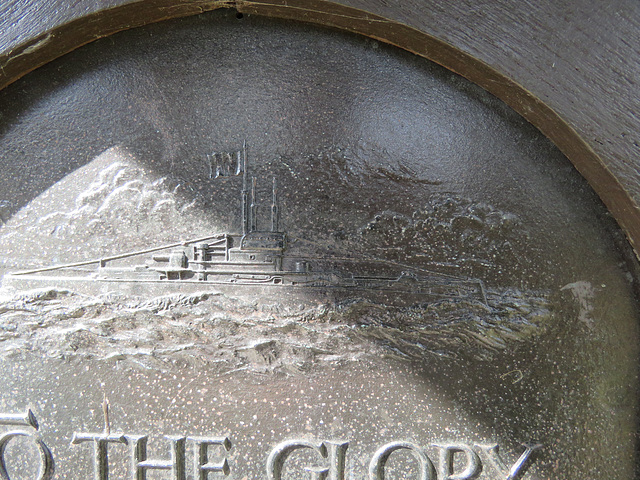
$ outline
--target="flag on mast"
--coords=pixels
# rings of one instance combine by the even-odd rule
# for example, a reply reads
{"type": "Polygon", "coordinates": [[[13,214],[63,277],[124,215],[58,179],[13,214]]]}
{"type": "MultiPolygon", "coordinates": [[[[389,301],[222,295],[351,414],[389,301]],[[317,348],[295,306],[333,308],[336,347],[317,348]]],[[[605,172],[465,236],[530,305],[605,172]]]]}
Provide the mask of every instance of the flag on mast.
{"type": "Polygon", "coordinates": [[[237,176],[243,173],[244,169],[242,152],[240,149],[239,151],[218,153],[217,151],[207,155],[207,159],[209,164],[209,174],[210,178],[216,178],[230,176],[237,176]]]}

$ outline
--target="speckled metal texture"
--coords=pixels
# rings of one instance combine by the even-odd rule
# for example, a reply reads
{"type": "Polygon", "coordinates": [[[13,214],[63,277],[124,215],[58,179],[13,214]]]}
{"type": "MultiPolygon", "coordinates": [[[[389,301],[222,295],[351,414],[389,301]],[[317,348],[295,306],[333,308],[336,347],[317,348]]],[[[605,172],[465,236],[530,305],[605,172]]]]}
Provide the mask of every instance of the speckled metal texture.
{"type": "Polygon", "coordinates": [[[636,266],[621,234],[591,189],[556,148],[509,108],[476,86],[420,58],[367,39],[305,25],[222,11],[125,32],[92,44],[46,66],[0,92],[1,251],[0,348],[3,366],[0,411],[0,446],[10,478],[223,478],[418,478],[439,480],[459,478],[632,478],[635,464],[637,344],[636,266]],[[18,282],[24,271],[36,272],[28,289],[18,282]],[[191,239],[216,237],[198,251],[191,239]],[[233,162],[247,153],[247,167],[233,162]],[[51,265],[74,264],[51,273],[51,265]]]}

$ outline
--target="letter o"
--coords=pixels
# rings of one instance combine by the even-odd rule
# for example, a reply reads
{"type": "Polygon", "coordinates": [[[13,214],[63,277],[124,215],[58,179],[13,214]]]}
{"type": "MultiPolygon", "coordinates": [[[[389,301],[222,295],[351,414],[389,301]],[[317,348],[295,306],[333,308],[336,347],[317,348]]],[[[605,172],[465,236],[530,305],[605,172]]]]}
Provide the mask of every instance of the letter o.
{"type": "Polygon", "coordinates": [[[5,454],[6,447],[12,438],[21,436],[32,437],[38,447],[40,454],[40,469],[38,475],[37,480],[50,480],[53,478],[54,470],[54,460],[51,452],[44,442],[38,438],[34,438],[31,433],[24,431],[10,431],[0,435],[0,479],[5,480],[10,480],[8,473],[6,469],[5,454]]]}
{"type": "Polygon", "coordinates": [[[374,454],[369,465],[369,480],[384,480],[384,467],[390,455],[397,450],[410,450],[411,452],[418,461],[420,465],[420,480],[435,480],[435,470],[431,461],[425,453],[421,450],[419,446],[409,442],[391,442],[378,449],[374,454]]]}

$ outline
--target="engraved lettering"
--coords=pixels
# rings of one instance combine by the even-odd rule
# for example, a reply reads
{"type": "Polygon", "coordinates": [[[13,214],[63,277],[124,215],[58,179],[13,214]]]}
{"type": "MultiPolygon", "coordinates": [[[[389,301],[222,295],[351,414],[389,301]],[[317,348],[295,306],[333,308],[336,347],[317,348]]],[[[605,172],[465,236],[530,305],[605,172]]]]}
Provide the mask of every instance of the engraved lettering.
{"type": "Polygon", "coordinates": [[[519,458],[509,470],[499,455],[499,447],[496,443],[491,445],[478,445],[486,454],[491,464],[500,474],[504,476],[506,480],[517,480],[523,474],[532,455],[535,451],[541,449],[543,445],[537,444],[525,444],[525,450],[519,458]]]}
{"type": "Polygon", "coordinates": [[[94,480],[107,480],[109,475],[108,454],[108,444],[113,443],[127,444],[124,435],[99,433],[74,433],[71,444],[78,444],[86,442],[93,442],[94,448],[94,480]]]}
{"type": "Polygon", "coordinates": [[[146,474],[144,469],[139,469],[138,466],[139,461],[146,460],[146,449],[148,437],[143,435],[124,435],[130,448],[130,460],[129,464],[130,468],[130,476],[131,480],[144,480],[146,474]]]}
{"type": "MultiPolygon", "coordinates": [[[[327,458],[327,450],[326,445],[322,442],[316,443],[304,440],[289,440],[281,443],[274,448],[267,459],[267,476],[268,480],[281,480],[282,474],[282,470],[284,463],[289,455],[294,451],[300,449],[311,449],[317,451],[322,458],[327,458]]],[[[325,480],[329,472],[329,468],[323,467],[317,467],[305,467],[305,470],[311,472],[311,476],[312,480],[325,480]]]]}
{"type": "Polygon", "coordinates": [[[12,414],[0,413],[0,425],[23,426],[31,427],[38,431],[39,426],[35,417],[32,411],[29,409],[23,413],[17,414],[12,414]]]}
{"type": "Polygon", "coordinates": [[[171,442],[171,460],[147,459],[147,450],[148,436],[128,436],[125,437],[131,448],[131,476],[132,480],[146,480],[146,474],[147,470],[171,470],[173,480],[186,480],[186,468],[185,464],[186,450],[186,438],[181,436],[165,436],[165,438],[171,442]]]}
{"type": "MultiPolygon", "coordinates": [[[[193,480],[211,480],[211,474],[230,475],[230,469],[226,453],[230,451],[232,446],[230,439],[225,436],[206,437],[196,436],[164,436],[170,443],[171,459],[149,459],[147,449],[148,435],[111,434],[106,430],[101,433],[75,432],[71,444],[93,443],[94,457],[94,480],[109,480],[109,444],[127,444],[130,450],[129,475],[130,480],[147,480],[147,471],[152,470],[170,470],[172,480],[187,480],[186,455],[186,441],[193,443],[193,480]],[[215,457],[211,450],[218,446],[221,454],[215,457]]],[[[431,460],[420,445],[404,441],[394,441],[384,445],[376,450],[368,464],[368,480],[385,480],[385,468],[390,457],[395,451],[406,450],[418,461],[418,480],[475,480],[483,471],[484,458],[501,479],[508,480],[519,480],[525,472],[536,451],[543,447],[538,444],[524,444],[525,450],[509,469],[499,454],[499,446],[495,444],[436,443],[430,445],[439,449],[439,460],[437,472],[431,460]]],[[[310,480],[345,480],[346,458],[349,442],[345,441],[292,439],[279,443],[271,452],[266,461],[267,480],[282,480],[284,465],[291,454],[297,450],[311,450],[318,460],[303,468],[310,473],[310,480]]],[[[52,480],[54,473],[54,460],[51,452],[45,443],[31,432],[24,430],[13,430],[0,434],[0,480],[11,480],[6,469],[5,453],[9,442],[16,437],[30,437],[38,447],[40,459],[38,475],[32,480],[52,480]]],[[[0,414],[0,425],[18,425],[38,429],[38,424],[32,411],[19,414],[0,414]]]]}
{"type": "Polygon", "coordinates": [[[189,440],[194,442],[194,470],[197,480],[208,480],[208,476],[210,472],[221,472],[225,475],[228,475],[230,471],[227,459],[225,458],[220,462],[216,463],[208,461],[208,451],[210,446],[222,446],[225,451],[229,451],[231,447],[231,441],[226,437],[188,437],[189,440]]]}
{"type": "Polygon", "coordinates": [[[345,468],[346,452],[348,448],[348,442],[344,442],[324,441],[326,447],[327,445],[329,465],[328,480],[344,480],[345,474],[345,468]]]}
{"type": "Polygon", "coordinates": [[[481,471],[481,463],[477,454],[468,446],[464,444],[446,444],[444,445],[434,445],[440,448],[439,461],[439,480],[465,480],[472,479],[479,475],[481,471]],[[466,465],[464,471],[457,473],[453,473],[454,463],[454,454],[461,453],[465,455],[466,459],[466,465]]]}
{"type": "MultiPolygon", "coordinates": [[[[0,437],[0,478],[3,480],[10,480],[6,467],[5,451],[10,440],[16,437],[30,437],[34,441],[38,448],[40,456],[40,466],[37,480],[50,480],[54,474],[54,462],[52,454],[48,447],[41,439],[34,436],[32,432],[21,430],[15,430],[3,433],[0,437]]],[[[22,426],[31,427],[38,431],[38,424],[36,419],[31,410],[28,410],[21,414],[0,414],[0,425],[22,426]]]]}
{"type": "Polygon", "coordinates": [[[390,455],[397,450],[409,450],[419,462],[420,474],[419,476],[420,480],[435,480],[436,476],[434,467],[431,461],[425,453],[416,445],[412,443],[398,441],[389,443],[383,446],[376,451],[369,465],[369,480],[384,480],[384,467],[390,455]]]}
{"type": "MultiPolygon", "coordinates": [[[[54,469],[54,464],[52,454],[44,442],[38,438],[33,438],[38,447],[40,454],[40,470],[38,474],[38,480],[48,480],[53,477],[54,469]]],[[[4,480],[10,480],[6,467],[5,458],[5,450],[9,441],[15,437],[21,436],[32,437],[32,436],[29,432],[21,431],[9,431],[0,436],[0,477],[4,480]]]]}

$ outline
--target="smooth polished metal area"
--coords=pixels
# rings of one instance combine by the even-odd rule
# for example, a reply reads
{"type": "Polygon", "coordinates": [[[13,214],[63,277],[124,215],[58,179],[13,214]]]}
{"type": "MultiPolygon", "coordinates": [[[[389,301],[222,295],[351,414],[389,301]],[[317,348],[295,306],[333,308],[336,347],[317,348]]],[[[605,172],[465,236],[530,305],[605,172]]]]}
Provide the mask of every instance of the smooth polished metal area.
{"type": "Polygon", "coordinates": [[[623,237],[589,187],[553,145],[496,98],[440,67],[369,39],[299,24],[220,11],[130,31],[96,42],[42,68],[0,93],[0,273],[0,350],[4,390],[0,394],[0,476],[12,478],[181,479],[243,478],[338,480],[355,478],[458,479],[631,478],[635,468],[638,342],[637,265],[623,237]]]}

